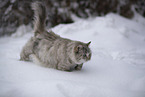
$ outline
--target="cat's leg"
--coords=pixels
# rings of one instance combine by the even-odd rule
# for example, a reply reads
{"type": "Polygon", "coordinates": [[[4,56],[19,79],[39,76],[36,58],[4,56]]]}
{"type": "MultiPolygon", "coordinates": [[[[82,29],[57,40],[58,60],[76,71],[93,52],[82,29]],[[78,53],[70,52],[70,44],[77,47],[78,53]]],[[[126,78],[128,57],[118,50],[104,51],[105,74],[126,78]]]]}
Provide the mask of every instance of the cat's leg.
{"type": "Polygon", "coordinates": [[[75,70],[81,70],[82,69],[83,63],[81,64],[77,64],[75,68],[75,70]]]}
{"type": "Polygon", "coordinates": [[[23,49],[20,55],[20,60],[23,61],[30,61],[29,55],[33,53],[28,51],[27,51],[24,49],[23,49]]]}
{"type": "Polygon", "coordinates": [[[72,70],[69,66],[65,65],[62,65],[58,64],[57,69],[59,70],[71,72],[72,70]]]}
{"type": "Polygon", "coordinates": [[[32,54],[33,54],[33,47],[34,49],[33,45],[34,47],[33,40],[31,37],[30,39],[25,45],[22,50],[20,54],[20,60],[26,61],[30,61],[29,55],[32,54]]]}

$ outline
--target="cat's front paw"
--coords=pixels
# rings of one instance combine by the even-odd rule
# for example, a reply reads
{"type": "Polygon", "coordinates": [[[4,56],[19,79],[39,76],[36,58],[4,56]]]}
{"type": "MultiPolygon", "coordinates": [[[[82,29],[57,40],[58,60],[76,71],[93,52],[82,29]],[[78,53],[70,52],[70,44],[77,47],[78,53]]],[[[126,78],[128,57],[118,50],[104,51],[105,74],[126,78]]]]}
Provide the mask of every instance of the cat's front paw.
{"type": "Polygon", "coordinates": [[[68,67],[60,65],[60,67],[59,65],[57,69],[63,71],[71,72],[73,70],[69,67],[68,67]]]}
{"type": "Polygon", "coordinates": [[[75,70],[81,70],[83,65],[84,64],[77,64],[77,67],[76,65],[75,70]]]}

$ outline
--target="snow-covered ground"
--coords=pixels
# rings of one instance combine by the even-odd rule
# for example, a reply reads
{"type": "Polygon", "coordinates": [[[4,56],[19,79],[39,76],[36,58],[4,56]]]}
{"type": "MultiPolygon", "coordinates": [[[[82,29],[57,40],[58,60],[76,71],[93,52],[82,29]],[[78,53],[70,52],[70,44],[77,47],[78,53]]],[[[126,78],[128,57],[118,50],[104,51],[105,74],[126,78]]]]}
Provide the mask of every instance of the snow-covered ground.
{"type": "Polygon", "coordinates": [[[15,34],[10,37],[6,37],[0,38],[0,97],[145,97],[145,19],[138,15],[137,15],[131,20],[124,18],[115,14],[108,14],[107,16],[101,17],[90,18],[86,20],[74,17],[75,22],[71,24],[61,24],[53,28],[52,30],[63,37],[69,38],[75,40],[79,40],[85,42],[92,41],[91,46],[92,51],[93,55],[91,61],[85,63],[83,69],[79,71],[68,72],[55,70],[50,68],[41,67],[31,62],[19,61],[19,55],[22,48],[29,38],[33,35],[30,26],[21,26],[15,34]]]}

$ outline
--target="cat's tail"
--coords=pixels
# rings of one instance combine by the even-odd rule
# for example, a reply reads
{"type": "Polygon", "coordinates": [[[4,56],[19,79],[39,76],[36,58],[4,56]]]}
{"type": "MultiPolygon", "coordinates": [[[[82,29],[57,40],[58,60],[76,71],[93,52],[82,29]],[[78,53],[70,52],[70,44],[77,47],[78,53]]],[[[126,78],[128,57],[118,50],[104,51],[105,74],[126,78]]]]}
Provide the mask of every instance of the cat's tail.
{"type": "Polygon", "coordinates": [[[38,33],[42,33],[46,30],[45,29],[46,24],[45,26],[46,18],[46,11],[45,7],[42,3],[37,1],[37,2],[32,3],[32,5],[31,6],[34,11],[34,20],[33,25],[34,23],[34,29],[35,35],[38,33]]]}

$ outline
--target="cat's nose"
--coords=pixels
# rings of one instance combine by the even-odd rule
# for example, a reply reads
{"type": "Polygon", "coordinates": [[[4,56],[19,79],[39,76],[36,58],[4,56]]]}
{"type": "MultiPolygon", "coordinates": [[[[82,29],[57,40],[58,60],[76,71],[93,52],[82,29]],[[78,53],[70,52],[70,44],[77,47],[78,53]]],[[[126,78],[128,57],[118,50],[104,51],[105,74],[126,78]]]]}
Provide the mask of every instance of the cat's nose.
{"type": "Polygon", "coordinates": [[[86,54],[87,59],[90,60],[91,56],[90,58],[90,54],[86,54]]]}
{"type": "Polygon", "coordinates": [[[85,53],[83,56],[83,57],[87,57],[85,53]]]}
{"type": "Polygon", "coordinates": [[[89,54],[86,54],[86,57],[89,58],[89,54]]]}

